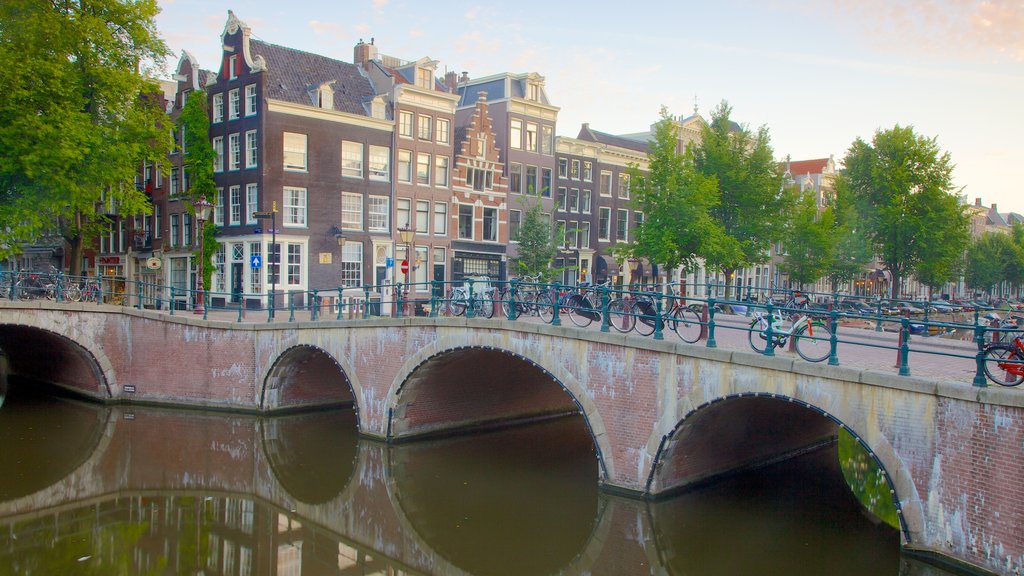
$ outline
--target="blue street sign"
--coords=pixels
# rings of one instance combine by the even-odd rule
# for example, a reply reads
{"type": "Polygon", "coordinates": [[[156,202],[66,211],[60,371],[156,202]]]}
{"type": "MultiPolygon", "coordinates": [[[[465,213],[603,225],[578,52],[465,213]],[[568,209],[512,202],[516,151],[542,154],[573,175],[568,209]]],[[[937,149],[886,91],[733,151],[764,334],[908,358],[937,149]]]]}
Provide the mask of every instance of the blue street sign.
{"type": "Polygon", "coordinates": [[[257,269],[261,268],[262,264],[261,257],[258,255],[253,255],[250,260],[250,264],[252,269],[257,269]]]}
{"type": "Polygon", "coordinates": [[[386,260],[386,268],[390,268],[394,266],[394,259],[391,257],[387,257],[386,260]]]}

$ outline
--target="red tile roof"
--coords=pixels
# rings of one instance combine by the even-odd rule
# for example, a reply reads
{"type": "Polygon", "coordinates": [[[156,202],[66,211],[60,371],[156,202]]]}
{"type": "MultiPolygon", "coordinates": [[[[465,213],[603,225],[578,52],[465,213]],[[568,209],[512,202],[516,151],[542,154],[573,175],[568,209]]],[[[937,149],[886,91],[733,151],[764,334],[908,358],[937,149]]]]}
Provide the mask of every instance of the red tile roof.
{"type": "Polygon", "coordinates": [[[830,158],[821,158],[823,159],[818,159],[798,161],[791,161],[789,164],[789,170],[791,174],[795,176],[807,174],[822,174],[830,158]]]}

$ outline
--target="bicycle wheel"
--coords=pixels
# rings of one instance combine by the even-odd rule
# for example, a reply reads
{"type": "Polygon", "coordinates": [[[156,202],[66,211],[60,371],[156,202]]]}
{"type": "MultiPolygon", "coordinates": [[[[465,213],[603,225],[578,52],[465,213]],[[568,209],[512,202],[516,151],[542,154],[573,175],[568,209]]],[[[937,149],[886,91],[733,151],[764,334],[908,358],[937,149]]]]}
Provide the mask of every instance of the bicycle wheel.
{"type": "Polygon", "coordinates": [[[809,324],[805,324],[794,335],[796,352],[805,360],[811,362],[821,362],[829,357],[831,350],[831,340],[832,332],[824,323],[814,322],[809,324]]]}
{"type": "Polygon", "coordinates": [[[762,328],[760,320],[756,319],[749,325],[748,336],[748,341],[751,347],[755,352],[763,354],[766,348],[767,342],[766,332],[762,328]]]}
{"type": "Polygon", "coordinates": [[[80,288],[77,284],[71,284],[66,286],[64,290],[64,298],[69,301],[73,302],[77,302],[81,300],[82,296],[82,292],[80,288]]]}
{"type": "Polygon", "coordinates": [[[537,294],[536,303],[539,315],[544,322],[549,324],[553,321],[555,305],[558,296],[552,292],[543,292],[537,294]]]}
{"type": "Polygon", "coordinates": [[[623,333],[627,333],[632,330],[635,322],[635,318],[631,312],[631,307],[629,303],[621,298],[618,298],[611,301],[608,306],[609,324],[617,331],[623,333]]]}
{"type": "Polygon", "coordinates": [[[677,308],[672,315],[670,323],[672,329],[681,340],[688,343],[694,343],[698,341],[701,335],[703,327],[701,323],[700,316],[688,309],[684,308],[677,308]]]}
{"type": "Polygon", "coordinates": [[[515,301],[510,302],[511,292],[507,290],[500,293],[498,296],[500,300],[500,309],[503,319],[508,319],[511,311],[511,317],[514,319],[518,317],[520,309],[517,302],[515,301]]]}
{"type": "Polygon", "coordinates": [[[461,316],[465,313],[467,306],[466,301],[456,297],[452,294],[449,294],[448,299],[448,311],[451,316],[461,316]]]}
{"type": "Polygon", "coordinates": [[[495,309],[494,302],[489,295],[483,294],[480,297],[476,305],[478,306],[477,311],[477,315],[488,319],[493,318],[495,309]]]}
{"type": "Polygon", "coordinates": [[[656,330],[657,312],[653,305],[648,303],[634,303],[631,311],[635,314],[633,330],[637,333],[643,336],[650,336],[656,330]]]}
{"type": "Polygon", "coordinates": [[[983,366],[985,374],[991,381],[1003,386],[1016,386],[1024,382],[1024,371],[1011,363],[1021,362],[1022,358],[1011,344],[994,344],[986,347],[983,353],[983,366]],[[1006,369],[1011,367],[1016,369],[1016,373],[1006,369]]]}
{"type": "Polygon", "coordinates": [[[589,303],[585,298],[578,296],[568,298],[566,303],[565,310],[571,321],[577,326],[584,328],[590,325],[593,320],[592,314],[589,310],[589,303]]]}

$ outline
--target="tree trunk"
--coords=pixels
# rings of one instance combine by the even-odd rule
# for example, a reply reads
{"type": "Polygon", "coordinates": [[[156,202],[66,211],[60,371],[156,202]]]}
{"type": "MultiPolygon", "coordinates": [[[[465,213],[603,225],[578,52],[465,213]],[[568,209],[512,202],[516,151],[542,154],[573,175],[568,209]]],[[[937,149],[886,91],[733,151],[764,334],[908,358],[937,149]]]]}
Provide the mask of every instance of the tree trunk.
{"type": "Polygon", "coordinates": [[[70,276],[83,276],[82,265],[83,240],[82,233],[82,216],[80,211],[76,211],[74,216],[75,220],[72,230],[74,234],[64,237],[69,246],[70,261],[69,272],[70,276]]]}

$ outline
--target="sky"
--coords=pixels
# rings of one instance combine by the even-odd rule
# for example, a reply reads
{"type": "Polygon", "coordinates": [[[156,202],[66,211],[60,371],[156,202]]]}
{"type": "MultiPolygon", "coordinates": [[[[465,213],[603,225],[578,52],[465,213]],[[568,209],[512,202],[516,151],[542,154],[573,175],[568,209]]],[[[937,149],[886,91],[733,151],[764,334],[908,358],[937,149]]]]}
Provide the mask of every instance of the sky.
{"type": "Polygon", "coordinates": [[[161,0],[157,25],[173,54],[166,71],[171,74],[183,49],[189,51],[203,68],[215,69],[221,57],[220,40],[229,9],[250,26],[253,35],[263,41],[350,61],[355,43],[372,38],[381,53],[410,61],[428,56],[440,62],[439,71],[452,70],[480,77],[503,72],[536,72],[545,77],[548,98],[559,110],[557,134],[576,137],[583,122],[612,135],[645,131],[657,120],[662,105],[676,116],[689,116],[696,109],[706,120],[722,100],[732,106],[732,118],[752,129],[768,127],[776,157],[797,160],[834,156],[838,165],[857,137],[869,142],[877,130],[909,125],[952,155],[955,184],[971,204],[980,197],[985,205],[996,203],[1000,212],[1024,210],[1024,0],[762,0],[587,2],[525,0],[483,3],[459,0],[306,0],[296,5],[281,1],[161,0]]]}

